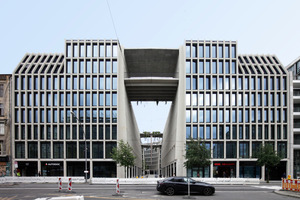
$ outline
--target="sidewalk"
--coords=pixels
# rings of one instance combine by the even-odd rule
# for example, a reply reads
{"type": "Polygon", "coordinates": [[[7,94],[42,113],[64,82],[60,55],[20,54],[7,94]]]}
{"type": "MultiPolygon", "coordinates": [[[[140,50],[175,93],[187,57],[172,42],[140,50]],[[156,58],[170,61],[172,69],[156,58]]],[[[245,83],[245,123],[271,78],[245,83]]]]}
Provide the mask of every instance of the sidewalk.
{"type": "Polygon", "coordinates": [[[274,192],[277,194],[287,196],[293,197],[300,198],[300,192],[291,191],[283,190],[275,190],[274,192]]]}

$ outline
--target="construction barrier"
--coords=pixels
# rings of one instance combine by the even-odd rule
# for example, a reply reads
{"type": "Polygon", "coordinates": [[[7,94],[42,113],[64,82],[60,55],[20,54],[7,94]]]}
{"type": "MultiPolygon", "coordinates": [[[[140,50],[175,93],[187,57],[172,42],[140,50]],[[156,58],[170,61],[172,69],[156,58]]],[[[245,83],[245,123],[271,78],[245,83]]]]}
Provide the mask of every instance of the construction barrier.
{"type": "Polygon", "coordinates": [[[60,192],[62,189],[62,178],[59,178],[58,181],[58,188],[60,192]]]}
{"type": "Polygon", "coordinates": [[[116,182],[116,194],[120,194],[120,188],[119,183],[119,179],[117,179],[116,182]]]}
{"type": "Polygon", "coordinates": [[[300,180],[296,179],[297,180],[293,179],[282,179],[282,190],[287,190],[291,191],[300,192],[300,180]]]}
{"type": "Polygon", "coordinates": [[[68,189],[68,191],[72,191],[72,178],[69,178],[68,189]]]}

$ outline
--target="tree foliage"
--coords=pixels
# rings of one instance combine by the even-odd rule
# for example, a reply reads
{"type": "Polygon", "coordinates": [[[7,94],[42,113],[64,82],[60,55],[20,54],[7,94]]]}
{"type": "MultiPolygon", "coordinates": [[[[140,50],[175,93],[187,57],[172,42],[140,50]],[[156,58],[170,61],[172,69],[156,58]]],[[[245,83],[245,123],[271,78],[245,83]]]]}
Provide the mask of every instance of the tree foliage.
{"type": "Polygon", "coordinates": [[[269,144],[265,144],[264,146],[260,146],[260,148],[255,152],[254,156],[257,157],[257,165],[261,166],[265,166],[267,171],[267,182],[269,182],[269,179],[270,169],[276,166],[280,163],[281,158],[274,150],[273,145],[269,144]]]}
{"type": "Polygon", "coordinates": [[[134,166],[134,162],[136,157],[135,157],[133,153],[133,149],[128,143],[124,144],[126,143],[122,140],[120,140],[118,146],[113,148],[112,151],[111,155],[113,160],[114,160],[118,163],[116,164],[120,164],[120,166],[129,167],[134,166]]]}
{"type": "Polygon", "coordinates": [[[198,168],[198,172],[201,167],[205,167],[210,165],[211,161],[210,162],[211,157],[211,153],[209,149],[206,148],[205,143],[200,140],[194,140],[192,139],[191,141],[187,143],[186,153],[185,158],[188,159],[184,162],[184,166],[187,168],[198,168]]]}

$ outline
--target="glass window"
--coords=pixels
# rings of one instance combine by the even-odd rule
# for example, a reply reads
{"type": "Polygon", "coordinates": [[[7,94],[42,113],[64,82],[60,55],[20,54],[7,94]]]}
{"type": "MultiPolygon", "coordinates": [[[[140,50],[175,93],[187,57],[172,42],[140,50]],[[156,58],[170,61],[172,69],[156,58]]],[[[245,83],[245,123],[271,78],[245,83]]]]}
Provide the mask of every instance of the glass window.
{"type": "Polygon", "coordinates": [[[191,89],[191,78],[190,77],[186,77],[186,89],[189,90],[191,89]]]}
{"type": "Polygon", "coordinates": [[[197,73],[197,62],[195,61],[193,61],[192,65],[193,73],[197,73]]]}
{"type": "Polygon", "coordinates": [[[225,58],[229,58],[230,57],[229,50],[229,45],[225,45],[225,58]]]}
{"type": "Polygon", "coordinates": [[[200,125],[202,126],[199,126],[199,137],[200,139],[204,139],[204,126],[200,125]]]}
{"type": "Polygon", "coordinates": [[[221,125],[219,127],[219,139],[224,139],[224,127],[225,126],[221,125]]]}
{"type": "Polygon", "coordinates": [[[212,96],[212,104],[213,106],[217,106],[217,93],[213,93],[212,96]]]}
{"type": "Polygon", "coordinates": [[[213,145],[213,158],[224,158],[224,143],[220,142],[214,142],[213,145]]]}
{"type": "Polygon", "coordinates": [[[79,65],[79,73],[84,73],[84,61],[82,60],[80,60],[79,65]]]}
{"type": "Polygon", "coordinates": [[[73,93],[73,100],[72,98],[73,102],[73,106],[77,106],[77,93],[73,93]]]}
{"type": "Polygon", "coordinates": [[[191,137],[191,127],[190,126],[186,126],[186,139],[190,139],[191,137]]]}
{"type": "Polygon", "coordinates": [[[235,90],[236,90],[236,78],[234,77],[232,77],[232,89],[235,90]]]}
{"type": "Polygon", "coordinates": [[[212,89],[215,90],[217,89],[217,77],[213,77],[212,80],[212,89]]]}
{"type": "Polygon", "coordinates": [[[201,93],[199,95],[199,105],[202,106],[204,105],[204,95],[205,94],[201,93]]]}
{"type": "Polygon", "coordinates": [[[237,46],[233,45],[232,44],[231,51],[232,58],[236,58],[236,47],[237,46]]]}
{"type": "Polygon", "coordinates": [[[86,93],[86,106],[90,106],[91,99],[90,98],[90,93],[86,93]]]}
{"type": "Polygon", "coordinates": [[[209,90],[210,90],[210,77],[206,77],[206,89],[209,90]]]}
{"type": "Polygon", "coordinates": [[[223,61],[219,61],[219,74],[223,74],[223,61]]]}
{"type": "Polygon", "coordinates": [[[219,58],[223,58],[223,46],[221,45],[219,45],[219,58]]]}
{"type": "Polygon", "coordinates": [[[241,109],[239,109],[239,122],[243,122],[243,110],[241,109]]]}
{"type": "Polygon", "coordinates": [[[186,110],[186,122],[189,123],[191,122],[191,111],[190,110],[186,110]]]}
{"type": "Polygon", "coordinates": [[[197,106],[198,104],[198,98],[197,100],[198,96],[197,93],[193,93],[192,96],[192,104],[193,106],[197,106]]]}
{"type": "Polygon", "coordinates": [[[228,74],[230,73],[230,66],[228,61],[226,61],[225,64],[225,73],[228,74]]]}
{"type": "Polygon", "coordinates": [[[272,77],[270,77],[270,90],[274,90],[274,78],[272,77]]]}
{"type": "Polygon", "coordinates": [[[106,106],[110,106],[110,93],[106,93],[105,98],[105,104],[106,106]]]}
{"type": "Polygon", "coordinates": [[[238,93],[238,104],[239,106],[243,106],[243,94],[242,93],[238,93]]]}
{"type": "Polygon", "coordinates": [[[225,77],[225,90],[229,90],[230,88],[230,78],[229,77],[225,77]]]}
{"type": "Polygon", "coordinates": [[[236,74],[236,62],[234,61],[233,60],[231,64],[232,74],[236,74]]]}
{"type": "Polygon", "coordinates": [[[211,139],[211,127],[210,126],[206,126],[206,139],[211,139]]]}
{"type": "Polygon", "coordinates": [[[86,62],[86,73],[91,73],[91,62],[92,61],[88,60],[86,62]]]}
{"type": "Polygon", "coordinates": [[[210,72],[210,61],[206,61],[206,72],[204,73],[209,74],[210,72]]]}
{"type": "Polygon", "coordinates": [[[205,110],[201,109],[199,111],[199,122],[204,122],[204,111],[205,110]]]}
{"type": "Polygon", "coordinates": [[[215,58],[217,57],[217,49],[216,45],[212,45],[212,57],[215,58]]]}
{"type": "Polygon", "coordinates": [[[90,77],[86,77],[86,89],[89,89],[87,90],[91,89],[91,78],[90,77]]]}
{"type": "Polygon", "coordinates": [[[106,61],[106,73],[111,73],[111,62],[110,61],[106,61]]]}
{"type": "Polygon", "coordinates": [[[240,152],[239,153],[240,158],[249,158],[249,143],[247,142],[240,142],[239,147],[240,152]]]}
{"type": "Polygon", "coordinates": [[[210,45],[206,45],[205,48],[206,54],[205,52],[206,58],[208,58],[210,57],[210,45]]]}
{"type": "Polygon", "coordinates": [[[199,47],[199,57],[202,58],[204,57],[204,48],[202,44],[200,44],[199,47]]]}
{"type": "Polygon", "coordinates": [[[191,72],[191,68],[190,63],[191,65],[190,61],[186,61],[186,73],[190,74],[191,72]]]}
{"type": "Polygon", "coordinates": [[[193,86],[193,90],[197,90],[197,77],[193,77],[192,81],[194,82],[192,82],[193,86]]]}
{"type": "Polygon", "coordinates": [[[236,142],[227,142],[226,145],[226,158],[236,158],[237,154],[237,149],[236,142]]]}
{"type": "Polygon", "coordinates": [[[193,110],[192,113],[192,118],[194,123],[198,122],[197,114],[197,110],[193,110]]]}
{"type": "Polygon", "coordinates": [[[83,106],[84,104],[84,95],[81,91],[81,93],[79,93],[79,106],[83,106]]]}
{"type": "Polygon", "coordinates": [[[267,90],[268,88],[268,78],[266,77],[264,77],[264,90],[267,90]]]}
{"type": "Polygon", "coordinates": [[[190,45],[186,45],[186,57],[189,58],[191,57],[191,46],[190,45]]]}
{"type": "Polygon", "coordinates": [[[198,127],[197,126],[193,126],[193,139],[197,139],[198,137],[198,127]]]}
{"type": "Polygon", "coordinates": [[[219,112],[219,122],[223,123],[224,122],[223,113],[223,109],[220,109],[219,112]]]}
{"type": "Polygon", "coordinates": [[[213,131],[212,129],[213,135],[213,139],[217,139],[217,126],[213,126],[213,131]]]}
{"type": "Polygon", "coordinates": [[[206,93],[206,97],[205,101],[206,103],[204,104],[209,106],[210,104],[211,106],[210,93],[206,93]]]}
{"type": "Polygon", "coordinates": [[[245,122],[249,122],[249,109],[245,109],[245,122]]]}
{"type": "Polygon", "coordinates": [[[199,73],[202,74],[204,73],[204,62],[203,61],[199,61],[199,73]]]}
{"type": "Polygon", "coordinates": [[[211,122],[211,114],[209,109],[207,109],[206,112],[206,122],[211,122]]]}
{"type": "Polygon", "coordinates": [[[249,90],[249,78],[247,77],[245,77],[245,81],[244,82],[246,91],[247,90],[249,90]]]}

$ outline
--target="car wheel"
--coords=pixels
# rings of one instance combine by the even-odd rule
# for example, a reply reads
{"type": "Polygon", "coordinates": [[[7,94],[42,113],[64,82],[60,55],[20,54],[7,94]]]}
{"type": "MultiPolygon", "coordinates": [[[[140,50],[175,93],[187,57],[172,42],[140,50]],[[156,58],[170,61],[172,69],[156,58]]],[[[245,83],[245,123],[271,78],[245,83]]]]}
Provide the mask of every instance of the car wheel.
{"type": "Polygon", "coordinates": [[[214,194],[213,193],[212,189],[207,187],[208,188],[204,188],[203,190],[203,194],[207,196],[214,194]]]}
{"type": "Polygon", "coordinates": [[[173,187],[168,187],[165,191],[166,194],[170,196],[174,195],[175,191],[173,187]]]}

